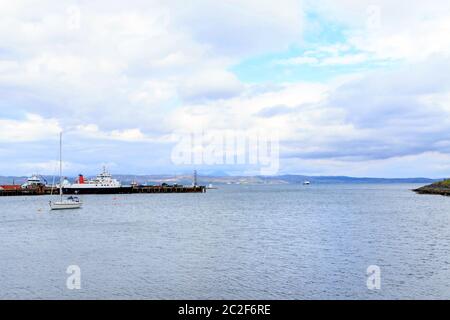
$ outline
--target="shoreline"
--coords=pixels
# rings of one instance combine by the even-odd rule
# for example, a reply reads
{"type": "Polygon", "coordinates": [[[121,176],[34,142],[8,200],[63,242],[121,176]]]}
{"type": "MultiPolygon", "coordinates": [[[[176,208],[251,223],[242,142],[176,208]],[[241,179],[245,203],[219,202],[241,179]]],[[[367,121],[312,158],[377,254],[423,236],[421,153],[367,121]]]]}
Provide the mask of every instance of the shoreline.
{"type": "Polygon", "coordinates": [[[439,182],[438,182],[415,189],[411,190],[419,194],[437,195],[446,196],[450,196],[450,180],[444,180],[439,182]]]}

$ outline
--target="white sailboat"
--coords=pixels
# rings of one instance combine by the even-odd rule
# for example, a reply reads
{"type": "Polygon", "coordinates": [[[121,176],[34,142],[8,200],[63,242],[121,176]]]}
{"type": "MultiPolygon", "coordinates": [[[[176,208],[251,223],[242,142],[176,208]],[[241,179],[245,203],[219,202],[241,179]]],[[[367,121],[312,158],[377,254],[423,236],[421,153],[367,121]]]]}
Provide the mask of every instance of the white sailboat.
{"type": "Polygon", "coordinates": [[[82,204],[78,197],[75,197],[71,196],[67,198],[64,199],[63,194],[63,188],[62,165],[62,133],[60,133],[60,181],[59,186],[60,200],[58,201],[50,201],[49,203],[51,210],[60,210],[73,209],[77,209],[81,208],[82,204]]]}

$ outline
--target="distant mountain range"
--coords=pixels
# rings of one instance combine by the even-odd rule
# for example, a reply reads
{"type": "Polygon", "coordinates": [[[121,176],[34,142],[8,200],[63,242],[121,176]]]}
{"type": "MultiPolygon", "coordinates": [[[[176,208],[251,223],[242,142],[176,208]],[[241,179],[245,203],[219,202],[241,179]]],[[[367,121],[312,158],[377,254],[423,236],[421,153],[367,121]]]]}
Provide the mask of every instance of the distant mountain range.
{"type": "MultiPolygon", "coordinates": [[[[307,180],[314,184],[357,183],[384,183],[388,184],[395,183],[432,183],[443,179],[413,178],[359,178],[343,176],[316,176],[294,175],[266,176],[206,176],[198,175],[198,184],[202,185],[239,184],[300,184],[307,180]]],[[[124,184],[129,184],[133,181],[143,184],[160,184],[164,183],[189,185],[193,183],[193,175],[138,175],[118,174],[113,176],[124,184]]],[[[0,185],[7,184],[21,184],[25,182],[28,177],[0,176],[0,185]]],[[[50,185],[53,181],[54,177],[46,176],[41,177],[46,180],[50,185]]]]}

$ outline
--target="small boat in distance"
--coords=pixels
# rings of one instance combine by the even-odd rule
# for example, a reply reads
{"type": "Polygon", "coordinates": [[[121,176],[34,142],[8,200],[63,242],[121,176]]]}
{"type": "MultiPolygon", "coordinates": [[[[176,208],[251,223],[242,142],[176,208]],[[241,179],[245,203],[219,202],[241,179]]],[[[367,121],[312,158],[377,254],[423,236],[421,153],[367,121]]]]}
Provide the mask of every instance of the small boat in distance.
{"type": "Polygon", "coordinates": [[[311,183],[311,182],[307,180],[303,182],[303,185],[310,185],[311,183]]]}
{"type": "Polygon", "coordinates": [[[59,186],[60,200],[58,201],[50,201],[49,203],[51,210],[60,210],[73,209],[77,209],[81,208],[82,204],[78,197],[73,197],[71,196],[65,199],[63,197],[63,187],[62,166],[62,133],[60,133],[60,181],[59,186]]]}

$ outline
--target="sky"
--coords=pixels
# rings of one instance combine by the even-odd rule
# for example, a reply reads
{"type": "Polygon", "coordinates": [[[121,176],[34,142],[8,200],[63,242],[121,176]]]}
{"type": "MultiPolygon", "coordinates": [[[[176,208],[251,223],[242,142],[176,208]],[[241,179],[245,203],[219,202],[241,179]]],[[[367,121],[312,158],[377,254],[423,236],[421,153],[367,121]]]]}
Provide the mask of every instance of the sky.
{"type": "Polygon", "coordinates": [[[58,135],[63,130],[64,173],[69,175],[98,173],[104,164],[115,174],[180,174],[196,169],[202,174],[249,174],[257,172],[251,164],[179,163],[172,158],[181,136],[200,131],[219,136],[229,131],[248,136],[256,132],[276,138],[279,148],[276,174],[343,175],[362,177],[425,177],[438,178],[450,176],[450,1],[434,0],[415,2],[396,0],[278,0],[173,1],[81,1],[0,1],[0,175],[56,174],[58,166],[58,135]]]}

